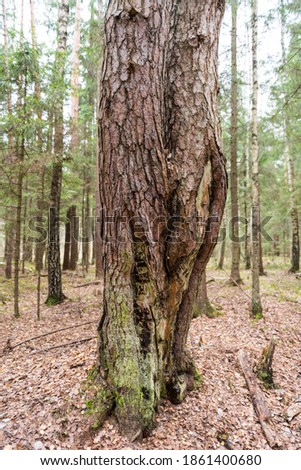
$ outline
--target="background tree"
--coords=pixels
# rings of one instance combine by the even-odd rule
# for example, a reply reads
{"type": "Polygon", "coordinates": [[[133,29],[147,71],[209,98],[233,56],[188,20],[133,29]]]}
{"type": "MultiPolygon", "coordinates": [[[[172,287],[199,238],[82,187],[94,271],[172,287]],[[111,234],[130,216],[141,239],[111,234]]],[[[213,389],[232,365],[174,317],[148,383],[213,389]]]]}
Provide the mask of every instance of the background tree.
{"type": "Polygon", "coordinates": [[[58,43],[53,76],[56,99],[54,106],[54,158],[51,188],[51,205],[49,213],[48,254],[48,295],[46,303],[52,305],[62,302],[65,297],[62,290],[62,284],[60,254],[60,242],[59,223],[62,175],[63,156],[64,146],[64,120],[63,116],[64,88],[62,81],[64,80],[66,56],[67,36],[67,30],[69,15],[69,9],[68,0],[62,0],[58,20],[58,43]]]}
{"type": "Polygon", "coordinates": [[[230,238],[231,238],[232,253],[231,272],[230,282],[234,285],[239,285],[242,281],[240,274],[240,252],[239,229],[239,217],[238,194],[237,155],[237,132],[238,100],[238,89],[237,66],[237,0],[232,0],[231,3],[232,21],[231,42],[231,169],[230,176],[231,198],[230,238]]]}
{"type": "Polygon", "coordinates": [[[259,270],[260,266],[260,248],[259,244],[260,230],[260,215],[259,182],[259,164],[258,141],[258,127],[257,118],[258,96],[258,82],[257,61],[258,21],[258,9],[257,0],[252,0],[252,78],[252,307],[252,314],[254,317],[262,315],[262,309],[260,295],[259,270]]]}

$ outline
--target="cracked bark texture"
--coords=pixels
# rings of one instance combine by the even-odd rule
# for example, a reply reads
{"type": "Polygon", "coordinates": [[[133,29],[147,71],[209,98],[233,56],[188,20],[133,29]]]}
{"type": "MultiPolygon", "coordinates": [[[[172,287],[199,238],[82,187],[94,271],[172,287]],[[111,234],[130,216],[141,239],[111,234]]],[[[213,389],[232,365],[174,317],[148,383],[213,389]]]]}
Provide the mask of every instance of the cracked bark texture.
{"type": "Polygon", "coordinates": [[[104,396],[110,396],[112,408],[122,431],[134,439],[148,432],[153,425],[155,411],[163,394],[178,404],[193,385],[195,368],[186,351],[187,336],[193,312],[193,306],[202,274],[216,242],[226,196],[227,180],[224,160],[220,144],[221,140],[217,106],[217,59],[219,30],[225,2],[213,0],[207,2],[176,0],[111,0],[105,20],[105,48],[100,87],[99,128],[100,234],[103,241],[104,299],[99,328],[99,360],[101,380],[104,384],[104,396]]]}

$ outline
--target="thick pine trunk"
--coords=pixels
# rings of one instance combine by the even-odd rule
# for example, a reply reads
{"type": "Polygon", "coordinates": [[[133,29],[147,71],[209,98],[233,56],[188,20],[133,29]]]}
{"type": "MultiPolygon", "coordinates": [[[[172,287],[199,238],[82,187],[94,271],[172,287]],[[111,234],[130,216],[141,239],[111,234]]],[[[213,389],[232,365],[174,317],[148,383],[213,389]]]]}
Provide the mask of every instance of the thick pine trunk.
{"type": "Polygon", "coordinates": [[[54,81],[55,83],[55,90],[57,95],[54,107],[54,160],[52,172],[51,192],[50,196],[51,202],[51,207],[49,213],[48,244],[48,296],[46,302],[49,305],[54,305],[63,301],[65,297],[62,290],[62,284],[60,254],[60,245],[59,222],[61,193],[63,162],[64,138],[63,110],[64,96],[63,86],[61,81],[65,71],[65,67],[67,40],[67,28],[69,16],[69,11],[68,0],[62,0],[58,23],[58,43],[56,61],[54,69],[55,73],[54,81]]]}
{"type": "Polygon", "coordinates": [[[251,308],[253,317],[262,316],[262,309],[260,295],[260,284],[259,280],[260,268],[260,214],[259,181],[259,166],[258,143],[257,106],[258,108],[258,80],[257,63],[258,19],[258,11],[257,0],[252,0],[252,304],[251,308]]]}
{"type": "Polygon", "coordinates": [[[225,2],[213,0],[207,2],[163,0],[134,0],[127,2],[117,0],[109,3],[105,26],[105,48],[100,91],[99,152],[101,222],[101,234],[103,241],[104,298],[99,330],[99,350],[100,372],[114,405],[114,413],[123,432],[135,439],[152,427],[156,408],[163,393],[167,393],[171,400],[177,403],[184,397],[186,390],[192,387],[195,368],[186,351],[186,341],[200,278],[215,245],[224,207],[226,192],[226,175],[224,159],[221,152],[219,121],[217,114],[217,61],[219,29],[225,2]]]}
{"type": "Polygon", "coordinates": [[[232,249],[231,275],[230,282],[236,286],[242,282],[240,275],[240,253],[239,230],[238,182],[237,167],[237,130],[238,108],[238,99],[237,95],[238,91],[237,70],[237,0],[231,0],[232,16],[231,47],[231,169],[230,176],[231,198],[230,236],[232,249]]]}

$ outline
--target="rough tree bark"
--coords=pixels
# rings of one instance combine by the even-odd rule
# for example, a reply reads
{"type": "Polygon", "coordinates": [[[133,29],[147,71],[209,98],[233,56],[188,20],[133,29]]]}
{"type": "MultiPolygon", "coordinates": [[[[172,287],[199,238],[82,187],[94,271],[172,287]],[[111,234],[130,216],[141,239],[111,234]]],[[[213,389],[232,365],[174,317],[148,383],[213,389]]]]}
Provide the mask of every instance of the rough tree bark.
{"type": "Polygon", "coordinates": [[[62,178],[62,166],[64,143],[64,128],[63,117],[64,87],[62,81],[64,76],[65,70],[67,39],[67,28],[69,17],[69,0],[62,0],[59,14],[58,25],[58,43],[54,71],[55,90],[57,94],[54,106],[54,160],[52,172],[51,192],[50,196],[51,204],[49,215],[48,248],[48,296],[46,302],[49,305],[54,305],[63,301],[65,297],[62,290],[61,264],[60,261],[60,245],[59,222],[60,205],[62,178]]]}
{"type": "Polygon", "coordinates": [[[258,9],[257,0],[252,0],[252,86],[252,304],[251,308],[253,317],[257,317],[262,315],[262,309],[260,295],[259,268],[260,268],[260,243],[259,245],[260,227],[259,174],[258,136],[257,114],[258,100],[258,82],[257,59],[258,29],[258,9]]]}
{"type": "Polygon", "coordinates": [[[99,141],[100,200],[102,210],[101,235],[103,240],[104,298],[99,329],[99,367],[104,389],[103,395],[108,397],[122,432],[134,439],[146,433],[153,426],[154,414],[161,396],[165,394],[175,403],[180,402],[193,384],[196,371],[193,363],[186,351],[186,342],[199,282],[216,242],[223,213],[226,194],[226,170],[220,142],[220,129],[217,108],[217,63],[219,30],[225,3],[219,0],[200,2],[196,0],[114,0],[109,3],[105,24],[105,46],[100,93],[99,141]]]}
{"type": "Polygon", "coordinates": [[[237,58],[237,0],[231,0],[232,20],[231,43],[231,169],[230,176],[231,198],[230,236],[232,249],[231,272],[230,283],[236,286],[242,283],[242,280],[240,276],[240,254],[239,231],[238,183],[237,166],[237,130],[238,108],[238,103],[237,58]]]}

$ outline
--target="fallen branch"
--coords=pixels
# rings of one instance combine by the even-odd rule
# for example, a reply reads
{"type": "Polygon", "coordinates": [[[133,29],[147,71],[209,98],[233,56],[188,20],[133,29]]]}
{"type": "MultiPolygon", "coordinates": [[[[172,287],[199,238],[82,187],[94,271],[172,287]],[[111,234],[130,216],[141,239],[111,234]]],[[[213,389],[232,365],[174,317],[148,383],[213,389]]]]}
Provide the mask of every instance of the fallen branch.
{"type": "Polygon", "coordinates": [[[268,407],[264,396],[262,392],[258,386],[256,378],[248,363],[248,359],[246,354],[242,349],[238,353],[238,358],[240,366],[245,378],[246,383],[248,387],[253,405],[254,408],[257,415],[262,428],[263,433],[268,443],[271,448],[280,447],[274,428],[271,413],[268,407]]]}
{"type": "Polygon", "coordinates": [[[87,283],[74,286],[74,288],[79,288],[88,286],[93,285],[97,285],[101,284],[101,281],[100,280],[96,280],[96,281],[89,282],[87,283]]]}
{"type": "Polygon", "coordinates": [[[25,340],[21,342],[16,344],[17,345],[12,345],[10,344],[8,348],[6,348],[11,350],[17,348],[17,347],[29,342],[52,334],[70,329],[79,327],[84,325],[91,324],[95,324],[95,321],[89,321],[83,323],[74,325],[67,327],[62,328],[49,332],[30,338],[25,340]]]}
{"type": "Polygon", "coordinates": [[[39,350],[35,352],[38,352],[36,353],[45,352],[59,348],[73,345],[78,344],[79,344],[90,341],[96,338],[97,338],[97,336],[93,336],[93,337],[86,338],[84,339],[71,342],[58,345],[54,346],[51,347],[43,350],[39,350]]]}

